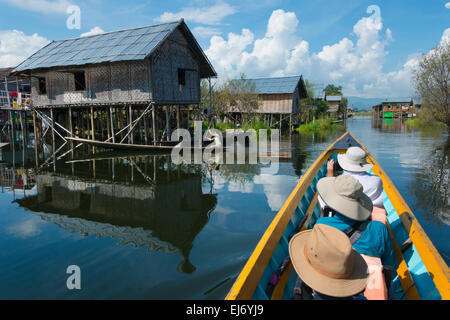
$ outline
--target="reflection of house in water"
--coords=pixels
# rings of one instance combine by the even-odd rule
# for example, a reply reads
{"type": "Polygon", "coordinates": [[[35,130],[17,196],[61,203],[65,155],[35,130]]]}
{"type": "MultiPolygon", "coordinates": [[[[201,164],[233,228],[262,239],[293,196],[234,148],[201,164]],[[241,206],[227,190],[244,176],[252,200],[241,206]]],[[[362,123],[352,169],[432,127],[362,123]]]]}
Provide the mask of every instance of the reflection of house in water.
{"type": "MultiPolygon", "coordinates": [[[[183,259],[178,268],[181,272],[190,273],[196,269],[189,261],[189,254],[193,246],[194,239],[206,224],[209,218],[209,214],[215,207],[217,200],[214,194],[202,194],[202,174],[185,171],[180,174],[171,174],[170,179],[157,183],[146,183],[138,184],[91,178],[87,179],[63,174],[53,174],[41,173],[36,176],[38,194],[33,197],[28,197],[17,201],[23,206],[38,213],[44,220],[53,222],[66,229],[88,235],[109,236],[119,240],[121,245],[132,244],[136,247],[147,247],[149,251],[161,250],[167,253],[179,253],[183,259]]],[[[103,162],[104,167],[108,167],[108,163],[103,162]]],[[[158,173],[162,171],[158,167],[158,173]]]]}
{"type": "Polygon", "coordinates": [[[19,191],[23,191],[24,195],[35,186],[35,182],[34,171],[29,169],[9,167],[5,166],[0,166],[0,180],[1,192],[12,191],[14,192],[19,191]]]}
{"type": "Polygon", "coordinates": [[[372,128],[378,128],[382,130],[380,131],[387,132],[405,132],[409,130],[408,126],[406,126],[405,122],[400,119],[384,118],[385,119],[381,118],[372,117],[372,128]]]}

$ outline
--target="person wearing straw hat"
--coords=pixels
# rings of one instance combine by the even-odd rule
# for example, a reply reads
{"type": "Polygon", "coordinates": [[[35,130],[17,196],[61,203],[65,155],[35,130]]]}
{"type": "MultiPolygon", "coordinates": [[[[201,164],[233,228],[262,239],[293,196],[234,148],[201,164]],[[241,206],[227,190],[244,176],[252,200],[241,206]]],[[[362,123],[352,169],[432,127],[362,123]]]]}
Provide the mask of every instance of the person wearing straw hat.
{"type": "MultiPolygon", "coordinates": [[[[382,208],[383,206],[383,186],[381,178],[373,174],[366,172],[374,166],[366,161],[367,154],[361,147],[349,147],[345,154],[339,154],[337,157],[337,163],[342,170],[344,174],[350,175],[357,179],[362,184],[364,192],[371,199],[374,206],[382,208]]],[[[336,176],[335,164],[334,160],[330,160],[327,164],[327,176],[336,176]]],[[[320,203],[323,199],[319,199],[320,203]]]]}
{"type": "Polygon", "coordinates": [[[382,260],[383,264],[393,267],[396,265],[393,247],[387,226],[382,222],[370,220],[373,204],[369,197],[363,191],[363,187],[360,182],[350,175],[342,175],[335,177],[325,177],[319,180],[317,184],[318,193],[325,203],[326,212],[330,212],[328,216],[320,217],[315,224],[324,224],[335,228],[347,234],[354,248],[361,254],[378,257],[382,260]]]}
{"type": "Polygon", "coordinates": [[[368,281],[368,267],[365,261],[362,257],[352,246],[347,236],[342,232],[335,228],[321,224],[316,224],[312,229],[301,232],[292,237],[289,243],[289,253],[293,266],[301,281],[314,291],[312,298],[316,300],[341,299],[362,299],[361,294],[364,290],[368,281]]]}

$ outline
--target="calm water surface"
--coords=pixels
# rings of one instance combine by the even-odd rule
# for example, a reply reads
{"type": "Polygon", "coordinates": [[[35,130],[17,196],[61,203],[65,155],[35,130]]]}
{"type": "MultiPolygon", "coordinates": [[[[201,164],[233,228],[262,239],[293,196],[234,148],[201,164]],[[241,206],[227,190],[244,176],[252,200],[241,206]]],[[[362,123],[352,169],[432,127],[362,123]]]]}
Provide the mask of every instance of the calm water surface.
{"type": "MultiPolygon", "coordinates": [[[[282,157],[277,173],[271,172],[265,165],[223,165],[211,171],[205,166],[174,166],[167,156],[102,154],[79,156],[76,162],[68,163],[61,161],[37,173],[32,169],[22,169],[19,164],[11,165],[11,155],[4,151],[1,169],[0,218],[0,298],[117,299],[223,299],[262,235],[302,175],[319,154],[342,133],[336,133],[323,137],[300,137],[296,135],[284,138],[281,144],[282,157]],[[78,265],[81,269],[81,290],[68,290],[66,285],[68,265],[78,265]]],[[[375,123],[368,117],[348,121],[347,128],[369,149],[392,180],[447,263],[450,257],[449,226],[450,222],[449,201],[449,143],[444,133],[410,131],[398,120],[375,123]]],[[[21,152],[14,156],[20,162],[21,152]]]]}

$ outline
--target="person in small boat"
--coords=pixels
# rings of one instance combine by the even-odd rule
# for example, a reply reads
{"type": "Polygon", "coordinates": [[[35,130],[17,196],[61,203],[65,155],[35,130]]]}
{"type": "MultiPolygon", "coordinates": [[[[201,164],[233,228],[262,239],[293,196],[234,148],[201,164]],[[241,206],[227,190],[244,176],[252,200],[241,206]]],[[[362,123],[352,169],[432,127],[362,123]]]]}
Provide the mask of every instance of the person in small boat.
{"type": "Polygon", "coordinates": [[[315,224],[324,224],[335,228],[347,234],[354,248],[361,254],[372,256],[380,258],[384,266],[395,267],[396,260],[395,260],[393,247],[388,228],[383,222],[371,220],[373,208],[373,204],[371,200],[363,191],[363,187],[359,181],[350,175],[340,175],[336,177],[325,177],[319,180],[317,184],[317,189],[320,196],[324,202],[324,216],[319,218],[315,224]]]}
{"type": "Polygon", "coordinates": [[[361,255],[353,248],[347,236],[342,232],[335,228],[322,224],[316,224],[312,229],[301,232],[292,237],[289,243],[289,254],[294,268],[299,277],[296,288],[301,288],[302,292],[296,295],[300,299],[327,300],[366,300],[362,294],[365,289],[369,277],[367,264],[361,255]]]}
{"type": "MultiPolygon", "coordinates": [[[[362,184],[364,192],[372,201],[373,205],[377,207],[383,208],[383,186],[381,178],[373,174],[366,172],[374,166],[366,161],[367,154],[361,147],[349,147],[345,154],[339,154],[337,157],[337,164],[333,159],[327,162],[327,177],[338,176],[338,171],[343,171],[343,174],[350,175],[357,179],[362,184]]],[[[318,199],[322,206],[322,199],[318,199]]]]}

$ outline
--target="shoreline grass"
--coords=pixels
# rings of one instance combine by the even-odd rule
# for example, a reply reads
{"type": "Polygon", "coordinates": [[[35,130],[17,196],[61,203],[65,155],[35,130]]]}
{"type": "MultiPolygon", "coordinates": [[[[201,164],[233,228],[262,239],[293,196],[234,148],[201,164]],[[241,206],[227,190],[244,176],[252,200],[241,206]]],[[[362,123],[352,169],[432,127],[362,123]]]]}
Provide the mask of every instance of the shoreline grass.
{"type": "Polygon", "coordinates": [[[414,117],[416,118],[410,118],[406,119],[405,124],[410,127],[412,128],[419,129],[424,129],[443,130],[447,130],[447,126],[444,123],[435,121],[429,122],[427,122],[423,120],[419,117],[414,117]]]}
{"type": "Polygon", "coordinates": [[[313,134],[331,132],[338,130],[345,130],[345,126],[339,123],[332,123],[332,119],[319,119],[312,122],[300,125],[296,130],[301,134],[313,134]]]}

